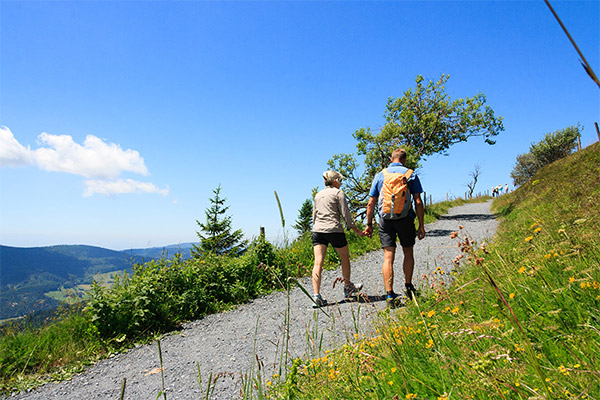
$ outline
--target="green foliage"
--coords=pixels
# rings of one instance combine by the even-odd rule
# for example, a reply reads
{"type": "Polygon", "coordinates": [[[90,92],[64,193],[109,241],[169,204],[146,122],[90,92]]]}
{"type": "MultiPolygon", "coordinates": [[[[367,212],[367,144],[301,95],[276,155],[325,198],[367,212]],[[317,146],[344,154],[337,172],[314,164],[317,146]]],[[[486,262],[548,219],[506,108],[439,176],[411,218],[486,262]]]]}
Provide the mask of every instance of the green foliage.
{"type": "Polygon", "coordinates": [[[510,175],[513,180],[515,185],[521,185],[533,177],[541,168],[570,154],[576,147],[577,141],[580,136],[582,128],[578,125],[572,126],[546,134],[540,142],[531,145],[528,153],[522,154],[517,157],[517,162],[510,175]]]}
{"type": "Polygon", "coordinates": [[[408,152],[406,166],[413,169],[419,167],[419,161],[424,157],[439,153],[445,154],[452,145],[466,141],[472,137],[483,137],[488,144],[495,144],[493,138],[503,131],[502,117],[496,117],[493,110],[486,103],[486,96],[480,93],[472,97],[452,100],[446,92],[445,84],[450,75],[442,75],[437,82],[432,81],[426,82],[420,74],[416,79],[416,88],[407,90],[400,98],[390,97],[387,102],[385,115],[386,123],[379,132],[373,132],[370,128],[357,130],[353,135],[356,140],[357,155],[365,158],[363,168],[354,154],[336,154],[328,162],[329,167],[343,174],[346,178],[345,190],[351,211],[360,216],[364,215],[371,182],[376,173],[388,165],[392,151],[399,147],[405,148],[408,152]]]}
{"type": "Polygon", "coordinates": [[[571,126],[545,135],[543,140],[536,144],[532,144],[530,148],[531,153],[542,166],[547,165],[572,153],[576,148],[577,144],[577,140],[580,136],[581,129],[578,124],[577,126],[571,126]]]}
{"type": "MultiPolygon", "coordinates": [[[[542,168],[531,183],[495,200],[493,210],[503,217],[497,234],[490,244],[474,243],[459,228],[455,233],[461,253],[455,260],[455,271],[448,271],[438,268],[428,278],[426,286],[432,289],[397,312],[384,312],[376,334],[349,343],[324,357],[302,360],[297,367],[294,399],[358,399],[369,398],[434,399],[570,399],[597,398],[600,391],[598,372],[600,368],[600,235],[600,143],[542,168]],[[450,287],[441,283],[440,275],[453,274],[455,281],[450,287]]],[[[271,391],[270,398],[286,398],[289,389],[283,385],[271,391]]]]}
{"type": "Polygon", "coordinates": [[[195,244],[191,254],[196,257],[205,256],[209,254],[225,254],[238,255],[244,251],[247,242],[243,238],[243,232],[239,230],[232,231],[232,221],[231,216],[225,215],[229,208],[225,206],[226,198],[220,196],[221,188],[220,186],[213,191],[214,197],[210,199],[211,205],[205,212],[206,220],[204,223],[196,221],[202,232],[196,232],[200,240],[199,246],[195,244]]]}
{"type": "Polygon", "coordinates": [[[312,227],[313,202],[307,198],[302,204],[301,208],[299,210],[299,214],[298,218],[293,226],[294,229],[301,235],[305,233],[310,231],[312,227]]]}
{"type": "Polygon", "coordinates": [[[3,325],[0,337],[0,393],[5,393],[15,389],[20,390],[30,389],[42,383],[52,380],[65,379],[82,370],[83,366],[96,358],[100,353],[98,346],[98,336],[94,327],[90,322],[88,314],[82,311],[81,307],[75,307],[70,309],[59,309],[57,314],[40,328],[31,328],[8,324],[3,325]]]}
{"type": "Polygon", "coordinates": [[[513,180],[514,185],[517,186],[522,184],[532,178],[539,169],[540,165],[538,161],[533,154],[529,153],[525,153],[517,156],[517,162],[510,175],[513,180]]]}

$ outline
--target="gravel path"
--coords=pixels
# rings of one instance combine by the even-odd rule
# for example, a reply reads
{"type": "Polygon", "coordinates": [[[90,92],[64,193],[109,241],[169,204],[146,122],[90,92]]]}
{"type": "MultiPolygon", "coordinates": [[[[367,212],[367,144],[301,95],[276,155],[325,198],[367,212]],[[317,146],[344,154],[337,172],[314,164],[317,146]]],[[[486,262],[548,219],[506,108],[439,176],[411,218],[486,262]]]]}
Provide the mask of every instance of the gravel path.
{"type": "MultiPolygon", "coordinates": [[[[168,399],[204,399],[197,377],[197,362],[205,385],[209,372],[218,375],[213,399],[239,398],[242,383],[241,376],[260,363],[265,377],[269,378],[278,371],[284,352],[285,324],[288,299],[285,293],[275,293],[240,306],[232,311],[214,315],[186,324],[183,330],[165,336],[161,341],[165,386],[168,399]]],[[[335,278],[340,276],[339,268],[335,271],[323,271],[322,292],[325,298],[339,303],[320,310],[312,310],[310,299],[298,288],[291,290],[289,300],[289,340],[287,344],[289,357],[316,356],[325,350],[343,345],[356,334],[370,335],[378,311],[386,307],[381,272],[383,253],[380,249],[352,261],[352,281],[364,283],[363,292],[369,295],[369,302],[343,302],[342,285],[332,286],[335,278]]],[[[125,399],[156,399],[162,387],[157,346],[154,344],[135,348],[89,367],[86,371],[67,381],[47,384],[30,392],[11,395],[10,399],[70,400],[119,398],[123,379],[127,378],[125,399]]],[[[415,245],[416,268],[413,281],[417,287],[423,282],[422,276],[431,274],[438,266],[450,271],[452,259],[460,253],[455,241],[450,239],[450,232],[458,230],[459,225],[464,226],[464,232],[479,243],[495,234],[497,223],[490,211],[490,202],[469,204],[453,208],[440,220],[426,226],[427,237],[415,245]]],[[[397,292],[403,292],[401,254],[397,254],[395,286],[397,292]]],[[[309,278],[300,281],[310,294],[312,289],[309,278]]]]}

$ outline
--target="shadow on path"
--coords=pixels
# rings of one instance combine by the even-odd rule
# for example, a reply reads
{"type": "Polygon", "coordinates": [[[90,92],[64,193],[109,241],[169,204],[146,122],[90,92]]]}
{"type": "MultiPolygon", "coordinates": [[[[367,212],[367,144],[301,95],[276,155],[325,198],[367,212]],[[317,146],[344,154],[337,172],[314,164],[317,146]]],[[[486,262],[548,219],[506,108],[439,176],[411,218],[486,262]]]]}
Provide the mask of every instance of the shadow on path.
{"type": "Polygon", "coordinates": [[[371,295],[361,294],[358,299],[344,299],[332,304],[337,304],[339,305],[347,303],[372,303],[377,302],[386,301],[386,296],[384,295],[371,295]]]}
{"type": "Polygon", "coordinates": [[[438,229],[434,229],[436,230],[427,231],[426,233],[426,237],[428,236],[433,237],[437,237],[450,236],[450,235],[453,231],[454,230],[438,229]]]}
{"type": "Polygon", "coordinates": [[[445,215],[438,218],[441,220],[459,220],[475,222],[490,220],[494,220],[496,218],[494,214],[458,214],[454,215],[445,215]]]}

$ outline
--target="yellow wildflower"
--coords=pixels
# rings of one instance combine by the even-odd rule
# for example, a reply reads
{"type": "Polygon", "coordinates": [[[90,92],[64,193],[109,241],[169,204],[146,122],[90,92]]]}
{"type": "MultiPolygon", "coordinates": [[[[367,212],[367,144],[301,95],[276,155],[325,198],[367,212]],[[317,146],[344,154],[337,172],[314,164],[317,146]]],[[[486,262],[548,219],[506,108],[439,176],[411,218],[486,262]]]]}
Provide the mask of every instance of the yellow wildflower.
{"type": "Polygon", "coordinates": [[[570,284],[574,283],[575,279],[574,275],[573,277],[572,275],[569,279],[569,283],[572,283],[570,284]]]}
{"type": "Polygon", "coordinates": [[[540,233],[541,231],[541,227],[537,227],[534,231],[536,233],[540,233]]]}
{"type": "Polygon", "coordinates": [[[427,317],[429,317],[429,318],[433,316],[434,314],[435,316],[435,312],[436,311],[432,310],[427,313],[427,317]]]}
{"type": "Polygon", "coordinates": [[[395,367],[391,369],[392,374],[393,373],[396,373],[397,369],[395,367]]]}
{"type": "Polygon", "coordinates": [[[433,340],[431,339],[429,339],[427,344],[426,345],[427,348],[431,348],[434,344],[433,340]]]}
{"type": "Polygon", "coordinates": [[[414,399],[418,396],[414,393],[410,393],[406,394],[405,398],[409,400],[412,399],[414,399]]]}
{"type": "Polygon", "coordinates": [[[394,383],[393,381],[389,381],[388,383],[391,387],[394,383]]]}
{"type": "Polygon", "coordinates": [[[515,293],[510,293],[509,298],[512,299],[515,297],[515,293]]]}
{"type": "Polygon", "coordinates": [[[533,238],[533,236],[529,236],[526,238],[525,239],[526,242],[530,242],[533,238]]]}
{"type": "Polygon", "coordinates": [[[457,314],[459,310],[459,309],[460,308],[456,307],[451,310],[452,314],[457,314]]]}
{"type": "Polygon", "coordinates": [[[519,268],[518,272],[522,274],[523,273],[525,272],[525,267],[523,266],[520,268],[519,268]]]}
{"type": "Polygon", "coordinates": [[[558,367],[559,372],[566,376],[570,374],[570,372],[563,366],[565,365],[562,365],[558,367]]]}

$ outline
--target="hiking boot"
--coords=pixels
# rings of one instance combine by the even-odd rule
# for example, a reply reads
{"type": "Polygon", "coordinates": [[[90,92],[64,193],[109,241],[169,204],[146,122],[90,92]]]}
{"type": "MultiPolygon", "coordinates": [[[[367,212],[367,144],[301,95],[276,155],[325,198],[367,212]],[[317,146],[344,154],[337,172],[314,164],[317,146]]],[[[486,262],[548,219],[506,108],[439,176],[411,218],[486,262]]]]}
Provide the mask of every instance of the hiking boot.
{"type": "Polygon", "coordinates": [[[387,294],[386,299],[387,306],[392,309],[394,309],[401,305],[402,303],[400,297],[395,293],[391,293],[393,294],[387,294]]]}
{"type": "Polygon", "coordinates": [[[363,283],[359,283],[357,284],[352,283],[348,286],[344,286],[344,297],[347,298],[356,297],[359,295],[360,291],[363,287],[363,283]]]}
{"type": "Polygon", "coordinates": [[[327,300],[322,298],[321,295],[317,295],[313,297],[314,304],[311,306],[314,308],[318,308],[326,306],[328,304],[327,300]]]}
{"type": "Polygon", "coordinates": [[[408,299],[413,300],[414,297],[419,296],[419,293],[412,283],[408,283],[406,284],[405,285],[405,294],[408,299]]]}

